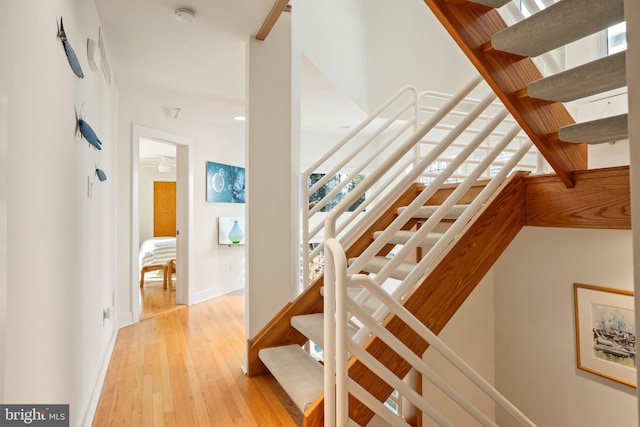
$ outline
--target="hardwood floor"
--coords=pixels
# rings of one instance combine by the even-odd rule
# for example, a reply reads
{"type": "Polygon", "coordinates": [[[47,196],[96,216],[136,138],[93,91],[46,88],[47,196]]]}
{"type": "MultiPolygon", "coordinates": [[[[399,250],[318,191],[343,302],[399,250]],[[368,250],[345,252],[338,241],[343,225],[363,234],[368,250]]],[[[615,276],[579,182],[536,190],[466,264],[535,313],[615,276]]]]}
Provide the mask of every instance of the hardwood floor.
{"type": "Polygon", "coordinates": [[[140,288],[140,307],[140,321],[145,320],[151,317],[181,308],[182,307],[176,304],[176,294],[175,290],[164,290],[163,288],[162,281],[150,281],[145,283],[144,287],[140,288]]]}
{"type": "Polygon", "coordinates": [[[241,369],[246,341],[244,330],[244,294],[240,292],[223,296],[189,307],[181,306],[177,309],[120,330],[116,342],[93,423],[97,427],[117,425],[124,426],[291,426],[296,425],[269,385],[274,381],[271,376],[247,377],[241,369]]]}

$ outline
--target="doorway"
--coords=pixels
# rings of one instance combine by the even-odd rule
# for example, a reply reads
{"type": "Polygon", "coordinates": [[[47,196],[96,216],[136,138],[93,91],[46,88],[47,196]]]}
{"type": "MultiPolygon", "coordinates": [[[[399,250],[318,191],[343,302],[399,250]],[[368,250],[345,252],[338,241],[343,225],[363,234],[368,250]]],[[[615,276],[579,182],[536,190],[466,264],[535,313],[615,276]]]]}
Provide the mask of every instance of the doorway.
{"type": "Polygon", "coordinates": [[[131,218],[132,222],[131,273],[131,286],[132,318],[133,322],[190,304],[189,277],[190,268],[189,253],[192,217],[191,208],[192,195],[190,150],[188,138],[152,129],[134,125],[132,148],[132,189],[131,218]],[[162,258],[157,258],[159,268],[144,274],[144,282],[141,282],[140,260],[148,250],[148,241],[161,240],[173,238],[173,255],[169,256],[166,248],[158,250],[162,258]],[[165,190],[173,184],[173,201],[169,201],[171,194],[162,194],[159,198],[155,196],[154,186],[165,190]],[[154,212],[159,213],[162,230],[155,230],[157,223],[154,212]],[[157,208],[153,206],[157,202],[164,203],[165,207],[157,208]],[[172,210],[175,224],[171,224],[172,210]],[[167,208],[166,203],[174,205],[167,208]]]}
{"type": "Polygon", "coordinates": [[[140,264],[139,311],[141,320],[174,310],[178,307],[175,300],[175,277],[173,265],[177,262],[176,243],[176,209],[177,205],[176,192],[176,145],[140,138],[138,175],[139,179],[138,217],[140,250],[139,257],[140,264]]]}

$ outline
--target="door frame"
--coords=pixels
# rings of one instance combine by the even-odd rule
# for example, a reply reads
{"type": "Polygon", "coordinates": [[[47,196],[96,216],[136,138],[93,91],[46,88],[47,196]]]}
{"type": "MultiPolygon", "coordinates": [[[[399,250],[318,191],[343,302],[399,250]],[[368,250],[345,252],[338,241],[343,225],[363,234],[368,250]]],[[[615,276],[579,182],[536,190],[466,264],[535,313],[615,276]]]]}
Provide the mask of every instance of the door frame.
{"type": "Polygon", "coordinates": [[[193,300],[190,283],[192,264],[190,260],[193,224],[193,166],[191,145],[193,140],[186,137],[134,124],[132,131],[131,210],[131,237],[130,260],[131,306],[133,323],[139,322],[140,313],[139,306],[139,189],[139,150],[141,137],[176,146],[177,157],[176,182],[177,201],[176,212],[177,240],[176,304],[191,305],[193,300]]]}

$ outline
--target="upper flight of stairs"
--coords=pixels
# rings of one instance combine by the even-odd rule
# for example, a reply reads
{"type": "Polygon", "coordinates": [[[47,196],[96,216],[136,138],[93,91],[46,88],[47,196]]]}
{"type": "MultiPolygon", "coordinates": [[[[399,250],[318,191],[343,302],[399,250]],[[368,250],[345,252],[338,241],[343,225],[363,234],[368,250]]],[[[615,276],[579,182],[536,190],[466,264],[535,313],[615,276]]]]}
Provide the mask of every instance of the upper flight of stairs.
{"type": "MultiPolygon", "coordinates": [[[[455,243],[402,305],[410,311],[437,335],[524,225],[606,228],[629,228],[628,171],[587,172],[587,144],[608,142],[628,138],[626,114],[577,125],[562,104],[626,85],[625,52],[616,54],[545,78],[531,59],[624,20],[623,0],[564,0],[509,28],[495,9],[505,5],[508,0],[424,0],[467,55],[556,172],[558,177],[545,177],[530,181],[524,174],[514,174],[485,205],[455,243]]],[[[304,426],[322,426],[322,365],[302,347],[310,340],[322,347],[322,276],[288,305],[248,344],[248,375],[259,375],[270,371],[290,397],[297,420],[304,426]]],[[[349,259],[356,259],[424,187],[416,183],[392,205],[346,252],[349,259]]],[[[395,245],[403,245],[435,207],[426,205],[419,214],[415,215],[362,270],[374,274],[382,269],[395,245]]],[[[366,349],[402,379],[412,368],[377,337],[366,341],[366,349]]],[[[380,381],[358,360],[351,359],[348,374],[383,402],[392,391],[390,386],[380,381]]],[[[422,354],[429,345],[393,315],[385,320],[385,327],[404,342],[417,354],[422,354]]],[[[441,235],[434,231],[422,241],[415,260],[407,259],[390,277],[400,279],[406,276],[408,269],[437,242],[441,235]]],[[[359,425],[366,425],[374,414],[357,400],[349,398],[350,418],[359,425]]],[[[445,223],[459,216],[482,187],[480,183],[443,219],[445,223]]],[[[426,204],[439,205],[445,197],[440,192],[426,204]]],[[[374,312],[378,302],[371,299],[366,302],[365,311],[374,312]]]]}
{"type": "Polygon", "coordinates": [[[562,103],[625,85],[625,55],[621,54],[594,62],[550,77],[544,77],[530,58],[537,56],[599,31],[624,20],[623,0],[563,0],[510,27],[506,25],[496,8],[507,4],[508,0],[424,0],[469,58],[532,140],[539,150],[566,185],[572,188],[574,171],[587,169],[587,155],[585,143],[599,143],[619,140],[627,137],[626,116],[603,119],[595,124],[576,124],[562,103]]]}

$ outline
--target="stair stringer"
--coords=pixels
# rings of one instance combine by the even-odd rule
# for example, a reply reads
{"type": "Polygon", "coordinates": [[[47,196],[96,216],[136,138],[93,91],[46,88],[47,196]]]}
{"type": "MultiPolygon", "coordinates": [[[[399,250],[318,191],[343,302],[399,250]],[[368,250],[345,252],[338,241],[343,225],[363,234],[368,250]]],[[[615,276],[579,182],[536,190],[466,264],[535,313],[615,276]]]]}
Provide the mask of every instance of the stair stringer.
{"type": "MultiPolygon", "coordinates": [[[[525,182],[526,172],[517,172],[508,179],[472,220],[464,233],[432,271],[405,301],[404,306],[434,333],[438,335],[526,223],[526,189],[525,182]]],[[[349,377],[355,380],[383,403],[392,392],[392,388],[379,378],[360,362],[352,358],[349,364],[349,377]]],[[[364,344],[365,349],[391,370],[400,378],[404,378],[412,366],[374,335],[364,344]]],[[[392,315],[384,321],[384,326],[410,348],[415,354],[422,355],[429,345],[398,318],[392,315]]],[[[360,425],[367,425],[374,413],[350,395],[349,400],[349,417],[360,425]]],[[[305,412],[303,426],[308,427],[323,426],[323,396],[321,395],[305,412]]]]}

